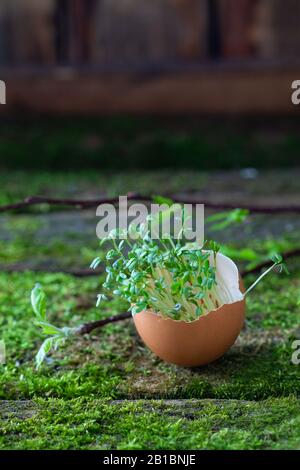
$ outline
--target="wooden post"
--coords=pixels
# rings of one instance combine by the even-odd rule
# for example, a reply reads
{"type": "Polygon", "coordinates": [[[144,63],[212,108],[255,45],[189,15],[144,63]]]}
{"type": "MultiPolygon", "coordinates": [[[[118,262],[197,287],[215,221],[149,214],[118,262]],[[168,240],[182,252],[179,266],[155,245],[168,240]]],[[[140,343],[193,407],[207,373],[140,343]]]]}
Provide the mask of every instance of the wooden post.
{"type": "Polygon", "coordinates": [[[221,28],[222,56],[229,58],[237,58],[248,57],[252,55],[254,51],[251,33],[254,9],[257,0],[220,0],[221,16],[221,28]]]}
{"type": "Polygon", "coordinates": [[[11,38],[11,51],[13,61],[18,64],[33,63],[52,64],[55,60],[55,45],[53,21],[54,4],[52,0],[43,0],[43,2],[36,0],[29,0],[25,2],[21,0],[10,0],[7,8],[9,12],[11,26],[10,30],[11,38]]]}
{"type": "Polygon", "coordinates": [[[265,58],[299,58],[300,31],[299,25],[300,13],[300,4],[299,0],[289,0],[289,2],[284,2],[281,0],[261,0],[258,6],[256,16],[256,25],[254,35],[259,56],[265,58]]]}
{"type": "Polygon", "coordinates": [[[207,41],[207,18],[208,12],[206,0],[169,0],[170,4],[174,6],[179,16],[184,31],[183,38],[178,50],[178,54],[181,59],[193,60],[198,60],[206,57],[208,52],[207,41]]]}
{"type": "Polygon", "coordinates": [[[95,10],[97,4],[97,0],[69,0],[70,34],[70,49],[69,54],[71,62],[80,63],[89,61],[91,57],[92,44],[91,44],[93,36],[93,18],[95,10]]]}

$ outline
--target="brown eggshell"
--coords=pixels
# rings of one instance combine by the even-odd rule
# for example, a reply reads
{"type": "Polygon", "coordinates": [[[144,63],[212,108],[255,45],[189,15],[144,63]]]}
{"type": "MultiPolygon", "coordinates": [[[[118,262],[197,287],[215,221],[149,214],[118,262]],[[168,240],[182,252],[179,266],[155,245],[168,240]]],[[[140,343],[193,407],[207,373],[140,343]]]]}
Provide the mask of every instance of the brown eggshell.
{"type": "Polygon", "coordinates": [[[234,343],[239,334],[244,322],[245,304],[245,299],[231,304],[227,304],[207,314],[192,322],[177,321],[170,319],[166,319],[154,313],[150,310],[146,310],[134,315],[133,319],[137,330],[140,336],[149,349],[159,357],[167,362],[173,363],[182,366],[200,366],[214,361],[223,355],[234,343]]]}

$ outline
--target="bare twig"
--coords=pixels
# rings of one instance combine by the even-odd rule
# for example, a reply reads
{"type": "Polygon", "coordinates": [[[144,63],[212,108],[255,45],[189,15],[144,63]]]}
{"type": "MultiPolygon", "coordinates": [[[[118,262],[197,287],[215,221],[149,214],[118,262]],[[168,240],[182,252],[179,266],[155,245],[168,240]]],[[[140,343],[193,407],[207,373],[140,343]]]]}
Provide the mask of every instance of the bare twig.
{"type": "Polygon", "coordinates": [[[54,268],[32,267],[20,264],[16,264],[8,266],[0,265],[0,272],[11,273],[21,273],[27,271],[35,272],[36,273],[40,273],[67,274],[72,276],[81,278],[94,276],[98,276],[104,272],[104,268],[101,266],[95,270],[90,268],[76,269],[66,269],[54,268]]]}
{"type": "MultiPolygon", "coordinates": [[[[92,208],[104,203],[117,204],[119,200],[118,196],[109,198],[104,197],[93,199],[75,199],[61,198],[63,199],[38,196],[33,196],[13,204],[0,206],[0,213],[15,210],[21,210],[35,205],[48,204],[52,206],[60,206],[65,208],[86,209],[92,208]]],[[[255,205],[251,205],[236,203],[232,203],[212,202],[199,197],[194,198],[174,195],[166,195],[166,197],[171,198],[174,202],[196,204],[204,204],[208,209],[225,210],[231,210],[236,208],[245,209],[252,213],[272,214],[277,213],[300,213],[300,205],[294,205],[271,206],[255,205]]],[[[127,193],[128,201],[138,201],[153,202],[153,197],[149,196],[144,196],[140,194],[132,192],[127,193]]]]}
{"type": "MultiPolygon", "coordinates": [[[[0,213],[14,210],[18,210],[30,207],[31,206],[46,204],[53,206],[62,206],[79,209],[87,209],[98,206],[103,203],[107,203],[114,204],[118,203],[119,199],[118,197],[104,197],[93,199],[88,200],[63,198],[61,199],[57,198],[53,198],[41,196],[35,196],[31,197],[28,197],[22,201],[8,205],[0,206],[0,213]]],[[[139,194],[135,193],[127,193],[127,200],[139,200],[144,199],[139,194]]]]}
{"type": "MultiPolygon", "coordinates": [[[[20,265],[16,265],[6,266],[0,265],[0,272],[4,272],[11,273],[17,272],[21,273],[26,271],[30,271],[40,273],[59,273],[71,275],[75,277],[80,277],[80,278],[96,276],[101,274],[105,271],[102,266],[98,267],[96,270],[88,268],[84,269],[72,269],[70,270],[66,269],[40,268],[36,268],[28,267],[20,265]]],[[[270,260],[266,260],[253,267],[254,268],[243,270],[241,274],[243,277],[250,274],[254,274],[261,271],[261,269],[269,267],[273,262],[270,260]]],[[[284,260],[294,257],[300,256],[300,248],[296,248],[285,252],[281,254],[284,260]]]]}
{"type": "Polygon", "coordinates": [[[89,334],[92,331],[98,328],[100,328],[108,324],[109,324],[128,319],[132,316],[130,312],[123,312],[123,313],[116,315],[100,320],[88,323],[86,323],[80,326],[76,329],[75,333],[79,335],[89,334]]]}
{"type": "Polygon", "coordinates": [[[204,204],[206,208],[210,209],[223,210],[233,210],[237,208],[247,210],[251,213],[271,214],[280,213],[300,213],[300,205],[288,205],[272,206],[240,204],[239,202],[233,203],[212,202],[204,199],[198,198],[170,196],[174,202],[182,203],[199,204],[204,204]]]}

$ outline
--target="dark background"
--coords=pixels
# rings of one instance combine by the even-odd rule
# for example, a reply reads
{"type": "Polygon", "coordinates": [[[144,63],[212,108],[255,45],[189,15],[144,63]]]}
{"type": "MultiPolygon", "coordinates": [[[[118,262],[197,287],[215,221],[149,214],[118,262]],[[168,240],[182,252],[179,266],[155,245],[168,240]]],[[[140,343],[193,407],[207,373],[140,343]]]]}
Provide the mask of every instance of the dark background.
{"type": "Polygon", "coordinates": [[[209,169],[294,166],[299,163],[299,108],[291,103],[291,82],[300,77],[298,54],[300,43],[300,2],[293,0],[286,2],[276,0],[124,0],[2,0],[0,8],[0,77],[7,84],[7,104],[0,107],[0,163],[3,168],[48,168],[52,170],[73,168],[150,169],[159,167],[209,169]]]}

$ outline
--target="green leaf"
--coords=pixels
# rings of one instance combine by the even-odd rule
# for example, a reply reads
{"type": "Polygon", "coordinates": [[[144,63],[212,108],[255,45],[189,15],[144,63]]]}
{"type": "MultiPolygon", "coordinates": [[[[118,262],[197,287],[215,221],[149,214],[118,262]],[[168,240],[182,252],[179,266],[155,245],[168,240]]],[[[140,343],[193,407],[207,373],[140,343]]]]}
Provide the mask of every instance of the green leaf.
{"type": "Polygon", "coordinates": [[[181,282],[179,281],[175,281],[177,282],[173,282],[171,286],[171,291],[173,295],[175,295],[179,292],[181,287],[181,282]]]}
{"type": "Polygon", "coordinates": [[[36,284],[36,286],[32,289],[31,294],[31,304],[34,312],[40,321],[41,320],[46,320],[46,297],[44,292],[40,284],[36,284]]]}
{"type": "Polygon", "coordinates": [[[273,253],[271,257],[271,259],[274,263],[279,264],[281,264],[283,261],[283,259],[281,255],[277,253],[273,253]]]}
{"type": "Polygon", "coordinates": [[[53,325],[50,324],[46,322],[39,322],[38,324],[42,329],[44,334],[47,335],[54,335],[61,334],[61,329],[58,328],[53,325]]]}
{"type": "Polygon", "coordinates": [[[107,300],[107,296],[106,298],[105,294],[98,294],[97,299],[96,306],[97,308],[100,304],[102,300],[107,300]]]}
{"type": "Polygon", "coordinates": [[[170,208],[174,203],[175,202],[171,199],[163,196],[157,195],[153,195],[152,198],[154,203],[161,205],[164,204],[168,205],[170,208]]]}
{"type": "Polygon", "coordinates": [[[36,368],[39,369],[43,362],[46,356],[51,350],[53,346],[55,337],[53,337],[45,339],[36,355],[36,368]]]}
{"type": "Polygon", "coordinates": [[[246,209],[242,209],[238,208],[231,211],[214,214],[210,216],[205,220],[208,222],[217,222],[209,228],[214,231],[219,231],[224,229],[231,225],[236,223],[240,223],[244,222],[250,212],[246,209]]]}
{"type": "Polygon", "coordinates": [[[96,269],[101,262],[101,261],[100,257],[96,257],[92,262],[90,265],[91,270],[92,269],[96,269]]]}
{"type": "Polygon", "coordinates": [[[126,240],[121,240],[121,241],[118,246],[119,251],[121,251],[124,245],[125,241],[126,240]]]}
{"type": "Polygon", "coordinates": [[[197,306],[196,309],[196,315],[197,317],[201,315],[202,311],[201,307],[199,306],[197,306]]]}
{"type": "Polygon", "coordinates": [[[283,272],[287,275],[291,274],[290,273],[288,269],[286,264],[284,262],[282,263],[281,264],[282,272],[283,272]]]}
{"type": "Polygon", "coordinates": [[[35,358],[36,362],[36,367],[38,370],[41,366],[45,358],[51,351],[52,350],[56,350],[60,344],[64,343],[65,339],[65,336],[57,335],[53,336],[45,339],[40,348],[35,358]]]}
{"type": "Polygon", "coordinates": [[[118,252],[115,250],[112,249],[108,251],[106,255],[106,259],[109,260],[114,259],[117,255],[118,257],[118,252]]]}

